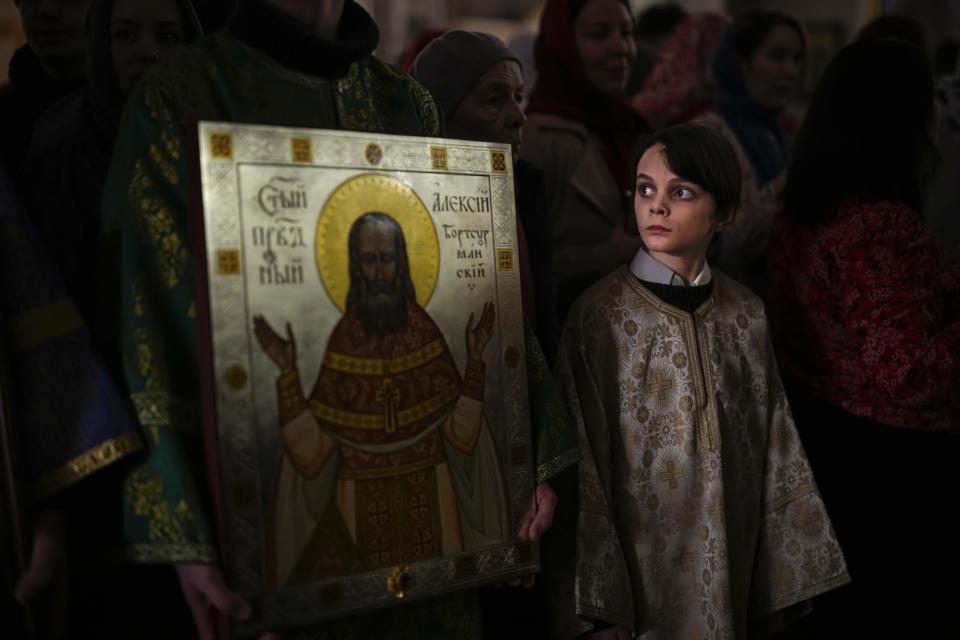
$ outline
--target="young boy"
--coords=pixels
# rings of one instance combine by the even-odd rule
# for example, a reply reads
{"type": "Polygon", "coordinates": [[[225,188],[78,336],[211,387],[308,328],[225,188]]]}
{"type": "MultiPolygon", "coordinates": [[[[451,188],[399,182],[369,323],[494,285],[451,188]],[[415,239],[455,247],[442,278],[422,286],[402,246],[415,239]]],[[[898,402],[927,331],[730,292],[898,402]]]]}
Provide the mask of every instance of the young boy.
{"type": "Polygon", "coordinates": [[[740,180],[736,156],[724,138],[700,125],[680,125],[641,140],[634,208],[645,251],[587,291],[571,309],[557,368],[579,430],[582,453],[575,560],[558,584],[558,637],[665,639],[743,638],[759,629],[768,630],[805,611],[799,604],[850,579],[792,421],[769,343],[761,300],[731,279],[709,268],[705,256],[713,235],[729,222],[738,205],[740,180]]]}

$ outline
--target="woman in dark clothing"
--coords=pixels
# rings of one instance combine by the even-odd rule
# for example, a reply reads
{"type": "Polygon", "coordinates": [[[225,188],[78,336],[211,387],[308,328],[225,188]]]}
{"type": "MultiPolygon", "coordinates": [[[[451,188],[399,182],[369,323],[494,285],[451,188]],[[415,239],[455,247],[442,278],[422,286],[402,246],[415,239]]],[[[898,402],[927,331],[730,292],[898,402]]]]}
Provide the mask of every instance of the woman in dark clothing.
{"type": "Polygon", "coordinates": [[[733,223],[724,230],[711,257],[712,263],[762,297],[766,295],[766,255],[773,216],[779,208],[788,160],[789,140],[783,125],[783,115],[799,90],[805,64],[806,44],[802,28],[796,19],[780,12],[760,10],[738,16],[722,37],[714,59],[713,70],[717,86],[717,97],[713,110],[702,118],[703,122],[726,137],[734,147],[741,165],[743,179],[741,207],[733,223]]]}
{"type": "Polygon", "coordinates": [[[88,18],[88,87],[61,100],[43,115],[37,125],[27,158],[21,188],[28,212],[38,229],[73,298],[91,326],[97,324],[96,310],[98,306],[96,274],[100,199],[125,98],[141,74],[164,55],[199,38],[201,30],[189,0],[98,0],[91,8],[88,18]]]}
{"type": "Polygon", "coordinates": [[[777,355],[803,442],[849,566],[853,583],[817,601],[809,623],[816,638],[960,638],[960,626],[953,611],[957,570],[958,436],[960,432],[960,271],[925,227],[921,212],[922,189],[934,165],[934,89],[931,65],[921,49],[905,42],[882,40],[851,44],[828,66],[813,98],[797,141],[784,195],[784,209],[775,222],[771,243],[771,319],[777,355]]]}
{"type": "Polygon", "coordinates": [[[27,41],[14,52],[8,68],[8,81],[0,87],[0,160],[8,175],[15,180],[18,176],[38,117],[53,104],[84,85],[85,57],[83,21],[91,0],[75,0],[57,3],[40,0],[15,0],[20,16],[21,25],[27,41]]]}

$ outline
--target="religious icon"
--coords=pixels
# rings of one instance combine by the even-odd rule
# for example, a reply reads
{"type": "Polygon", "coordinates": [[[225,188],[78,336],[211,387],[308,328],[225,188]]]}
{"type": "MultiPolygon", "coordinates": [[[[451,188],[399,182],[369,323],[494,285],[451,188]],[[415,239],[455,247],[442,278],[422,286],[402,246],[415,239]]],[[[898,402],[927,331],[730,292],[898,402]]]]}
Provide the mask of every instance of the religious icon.
{"type": "Polygon", "coordinates": [[[350,283],[345,312],[331,333],[320,374],[305,404],[302,400],[295,339],[288,323],[284,340],[261,315],[254,318],[257,341],[282,374],[277,388],[283,456],[270,552],[277,584],[303,582],[424,559],[508,540],[509,533],[499,464],[473,470],[475,458],[484,454],[496,458],[482,410],[484,368],[483,351],[490,339],[494,316],[493,303],[486,303],[476,324],[472,314],[464,331],[468,362],[461,377],[440,329],[417,302],[402,228],[393,217],[381,212],[365,212],[352,224],[348,240],[350,283]],[[296,540],[304,510],[322,513],[319,518],[307,516],[309,537],[296,540]],[[292,489],[295,503],[302,496],[312,504],[286,504],[280,493],[292,489]],[[320,477],[328,480],[319,488],[302,492],[302,484],[320,477]]]}
{"type": "Polygon", "coordinates": [[[204,123],[200,127],[212,382],[209,402],[216,407],[217,425],[209,431],[221,455],[216,481],[224,485],[220,503],[230,551],[227,566],[244,594],[263,605],[263,626],[297,624],[535,571],[537,553],[513,538],[533,488],[523,362],[523,336],[518,277],[514,268],[515,226],[511,175],[492,160],[510,152],[499,146],[471,142],[204,123]],[[370,167],[370,148],[380,149],[376,173],[370,167]],[[437,149],[444,150],[445,167],[436,168],[437,149]],[[217,154],[229,140],[231,156],[217,154]],[[315,608],[294,608],[306,598],[315,608]]]}

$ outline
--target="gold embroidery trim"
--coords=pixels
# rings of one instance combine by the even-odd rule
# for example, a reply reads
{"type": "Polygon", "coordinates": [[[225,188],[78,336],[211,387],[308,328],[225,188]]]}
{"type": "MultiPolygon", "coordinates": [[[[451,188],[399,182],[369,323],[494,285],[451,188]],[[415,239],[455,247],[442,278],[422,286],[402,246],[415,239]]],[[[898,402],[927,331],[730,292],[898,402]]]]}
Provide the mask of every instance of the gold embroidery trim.
{"type": "MultiPolygon", "coordinates": [[[[700,438],[706,442],[708,450],[716,450],[720,442],[719,416],[716,404],[715,385],[713,381],[713,374],[709,351],[701,347],[700,334],[703,333],[697,329],[699,320],[695,314],[689,321],[692,325],[692,333],[689,337],[692,342],[695,358],[700,375],[696,376],[695,385],[701,387],[700,391],[701,397],[705,400],[704,411],[698,411],[698,428],[700,438]]],[[[684,326],[685,332],[689,330],[685,321],[684,326]]]]}
{"type": "Polygon", "coordinates": [[[767,514],[775,512],[781,509],[793,501],[816,491],[815,485],[811,482],[807,482],[802,484],[776,499],[770,502],[767,506],[765,510],[767,514]]]}
{"type": "Polygon", "coordinates": [[[396,374],[417,368],[429,362],[443,354],[447,350],[443,338],[439,338],[420,349],[409,354],[388,359],[355,357],[328,351],[324,360],[324,366],[336,371],[351,374],[377,376],[396,374]]]}
{"type": "Polygon", "coordinates": [[[716,405],[709,352],[701,348],[696,323],[713,308],[718,285],[715,281],[713,293],[691,314],[663,302],[643,286],[627,267],[621,267],[622,273],[629,284],[639,295],[656,309],[678,321],[684,340],[692,354],[690,365],[690,377],[693,384],[697,410],[696,416],[698,440],[704,442],[708,450],[715,450],[719,446],[720,436],[719,417],[716,405]]]}
{"type": "Polygon", "coordinates": [[[167,426],[171,424],[170,398],[165,392],[131,392],[131,398],[135,407],[139,423],[143,426],[167,426]]]}
{"type": "MultiPolygon", "coordinates": [[[[315,414],[319,419],[347,428],[378,431],[385,429],[385,422],[383,413],[372,414],[358,413],[336,409],[317,401],[311,401],[311,405],[315,414]]],[[[398,426],[403,427],[408,426],[435,412],[457,398],[461,394],[457,388],[451,388],[440,393],[426,401],[400,412],[398,416],[398,426]]]]}
{"type": "Polygon", "coordinates": [[[580,452],[577,447],[573,447],[538,466],[536,471],[537,483],[543,483],[555,476],[562,471],[578,463],[580,459],[580,452]]]}
{"type": "Polygon", "coordinates": [[[15,316],[10,323],[10,336],[12,348],[17,351],[32,348],[49,339],[61,336],[82,328],[84,324],[83,320],[73,303],[65,297],[53,302],[26,310],[15,316]]]}
{"type": "Polygon", "coordinates": [[[351,469],[340,466],[338,472],[338,477],[343,479],[354,480],[360,480],[377,479],[386,477],[401,476],[434,467],[446,461],[443,453],[439,453],[428,458],[412,462],[402,465],[391,466],[373,469],[351,469]]]}
{"type": "Polygon", "coordinates": [[[190,428],[195,428],[199,423],[191,418],[183,405],[174,401],[166,391],[143,391],[141,392],[132,392],[130,396],[135,408],[139,424],[144,427],[154,427],[161,426],[178,428],[191,433],[195,432],[190,428]]]}
{"type": "Polygon", "coordinates": [[[127,560],[140,563],[168,563],[172,562],[213,563],[217,561],[216,549],[212,545],[204,544],[144,544],[128,544],[123,550],[122,555],[127,560]]]}
{"type": "Polygon", "coordinates": [[[41,500],[73,484],[97,471],[130,454],[139,450],[143,447],[143,442],[139,435],[133,431],[104,442],[76,457],[52,473],[42,476],[34,485],[32,489],[32,500],[41,500]]]}

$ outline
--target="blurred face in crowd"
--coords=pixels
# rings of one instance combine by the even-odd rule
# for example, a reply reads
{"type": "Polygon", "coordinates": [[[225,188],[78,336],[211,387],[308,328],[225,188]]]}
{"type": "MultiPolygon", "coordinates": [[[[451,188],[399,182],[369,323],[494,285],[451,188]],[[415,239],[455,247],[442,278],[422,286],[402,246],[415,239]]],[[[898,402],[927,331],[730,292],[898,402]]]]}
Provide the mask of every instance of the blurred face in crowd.
{"type": "Polygon", "coordinates": [[[81,77],[85,71],[85,23],[86,13],[93,0],[22,0],[18,3],[23,29],[30,48],[37,55],[47,72],[56,78],[81,77]]]}
{"type": "Polygon", "coordinates": [[[656,143],[644,153],[638,164],[634,208],[640,235],[650,254],[682,276],[693,279],[702,267],[709,244],[715,232],[725,224],[716,211],[716,204],[712,195],[695,183],[675,174],[668,164],[664,146],[656,143]]]}
{"type": "Polygon", "coordinates": [[[115,0],[112,12],[110,29],[111,39],[111,53],[117,85],[124,96],[128,95],[143,72],[167,53],[184,46],[184,29],[179,8],[175,0],[115,0]]]}
{"type": "Polygon", "coordinates": [[[760,105],[773,109],[785,109],[798,93],[804,68],[804,49],[800,34],[790,26],[778,25],[772,28],[760,46],[750,59],[742,61],[743,75],[748,92],[760,105]]]}
{"type": "Polygon", "coordinates": [[[520,143],[522,131],[526,118],[521,107],[523,96],[523,77],[520,65],[515,60],[501,60],[492,66],[482,75],[468,95],[463,100],[452,117],[448,127],[448,133],[453,137],[509,144],[515,147],[520,143]]]}
{"type": "Polygon", "coordinates": [[[619,94],[625,90],[636,51],[633,35],[633,21],[627,6],[618,0],[589,0],[576,17],[573,27],[578,49],[587,78],[595,88],[606,94],[619,94]]]}

